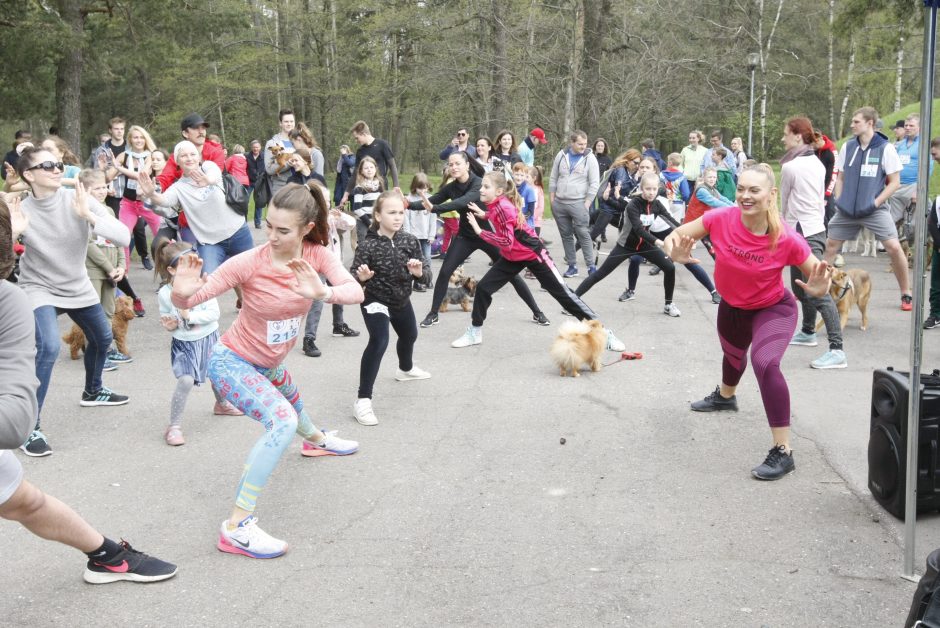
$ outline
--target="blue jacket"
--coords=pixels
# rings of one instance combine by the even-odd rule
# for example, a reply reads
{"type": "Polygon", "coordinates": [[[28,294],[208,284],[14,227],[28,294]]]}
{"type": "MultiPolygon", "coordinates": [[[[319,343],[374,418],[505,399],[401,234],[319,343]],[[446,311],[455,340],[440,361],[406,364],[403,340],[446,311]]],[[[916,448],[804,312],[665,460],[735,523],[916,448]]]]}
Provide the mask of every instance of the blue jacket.
{"type": "Polygon", "coordinates": [[[643,151],[642,155],[645,159],[647,157],[653,159],[657,165],[658,169],[662,171],[666,169],[667,165],[663,159],[661,153],[654,149],[647,149],[643,151]]]}
{"type": "Polygon", "coordinates": [[[889,144],[886,136],[879,132],[874,135],[866,148],[862,149],[856,137],[848,140],[842,148],[845,162],[842,171],[843,182],[841,194],[835,201],[836,207],[844,214],[852,218],[860,218],[873,214],[878,208],[873,201],[885,188],[886,173],[883,164],[883,157],[885,149],[889,144]]]}

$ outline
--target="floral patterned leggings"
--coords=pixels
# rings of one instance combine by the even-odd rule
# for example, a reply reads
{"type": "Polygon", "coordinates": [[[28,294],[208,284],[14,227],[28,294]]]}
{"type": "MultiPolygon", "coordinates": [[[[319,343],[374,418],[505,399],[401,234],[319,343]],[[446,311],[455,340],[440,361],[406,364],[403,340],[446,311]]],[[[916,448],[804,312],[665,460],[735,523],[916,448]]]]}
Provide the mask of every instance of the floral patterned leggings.
{"type": "Polygon", "coordinates": [[[249,362],[219,342],[214,348],[208,364],[208,376],[215,389],[226,399],[264,427],[265,433],[250,451],[237,489],[236,506],[249,512],[255,511],[257,498],[296,432],[305,438],[310,438],[319,432],[304,409],[303,401],[287,370],[281,365],[271,368],[260,367],[249,362]]]}

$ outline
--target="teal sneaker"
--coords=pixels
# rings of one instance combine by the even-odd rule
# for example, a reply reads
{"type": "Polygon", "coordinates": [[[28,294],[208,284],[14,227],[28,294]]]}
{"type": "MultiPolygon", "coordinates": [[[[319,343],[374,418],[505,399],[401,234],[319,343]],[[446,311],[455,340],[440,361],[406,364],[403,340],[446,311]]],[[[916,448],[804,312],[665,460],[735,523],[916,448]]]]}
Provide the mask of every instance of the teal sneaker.
{"type": "Polygon", "coordinates": [[[796,345],[814,347],[818,345],[817,337],[816,333],[806,333],[802,331],[798,331],[793,337],[789,343],[791,345],[796,345]]]}
{"type": "Polygon", "coordinates": [[[817,369],[828,369],[847,368],[847,362],[845,354],[843,350],[836,349],[828,351],[819,358],[811,362],[810,367],[817,369]]]}

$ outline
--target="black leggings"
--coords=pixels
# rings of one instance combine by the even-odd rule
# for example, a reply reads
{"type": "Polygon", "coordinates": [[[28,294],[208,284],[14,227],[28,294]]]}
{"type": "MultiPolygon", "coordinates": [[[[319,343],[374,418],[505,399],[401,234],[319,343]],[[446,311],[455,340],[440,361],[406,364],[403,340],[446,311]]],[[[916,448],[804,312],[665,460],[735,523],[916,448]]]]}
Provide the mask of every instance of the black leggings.
{"type": "Polygon", "coordinates": [[[481,327],[485,320],[487,312],[492,300],[492,295],[513,278],[518,278],[519,273],[525,268],[531,271],[542,287],[568,312],[580,320],[592,320],[597,318],[596,314],[567,286],[554,264],[547,250],[543,249],[537,252],[539,259],[528,261],[510,261],[504,258],[499,258],[479,282],[475,293],[471,320],[473,326],[481,327]]]}
{"type": "Polygon", "coordinates": [[[609,213],[603,210],[599,210],[597,214],[596,220],[592,227],[590,234],[591,240],[594,241],[605,234],[607,226],[612,222],[618,222],[622,217],[622,215],[614,214],[609,213]]]}
{"type": "Polygon", "coordinates": [[[418,334],[418,330],[414,312],[409,300],[405,305],[399,308],[387,307],[387,315],[383,312],[368,313],[367,308],[378,303],[360,305],[362,316],[370,337],[361,359],[358,398],[372,398],[374,384],[385,352],[389,342],[389,324],[399,337],[396,346],[399,368],[404,371],[410,371],[413,367],[413,350],[418,334]]]}
{"type": "MultiPolygon", "coordinates": [[[[475,250],[482,250],[494,263],[501,258],[498,248],[485,242],[479,238],[471,238],[458,233],[451,242],[443,261],[433,293],[430,314],[437,313],[445,297],[451,275],[475,250]]],[[[534,314],[541,312],[531,292],[523,279],[518,274],[509,280],[518,294],[534,314]]]]}
{"type": "Polygon", "coordinates": [[[587,277],[578,287],[575,292],[579,296],[583,295],[594,285],[606,277],[622,263],[628,260],[633,254],[642,256],[660,268],[663,272],[664,289],[666,302],[672,302],[675,282],[675,266],[660,248],[651,248],[639,250],[630,250],[617,243],[611,251],[602,265],[592,274],[587,277]]]}

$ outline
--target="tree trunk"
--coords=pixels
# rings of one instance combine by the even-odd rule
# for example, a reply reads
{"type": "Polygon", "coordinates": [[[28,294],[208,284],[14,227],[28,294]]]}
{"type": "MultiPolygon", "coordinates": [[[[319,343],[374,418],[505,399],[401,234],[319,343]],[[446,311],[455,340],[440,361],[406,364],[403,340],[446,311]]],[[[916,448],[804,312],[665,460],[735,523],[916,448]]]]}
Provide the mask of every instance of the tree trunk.
{"type": "Polygon", "coordinates": [[[494,88],[492,94],[490,111],[492,118],[489,125],[492,129],[509,127],[509,123],[506,113],[507,100],[509,96],[508,90],[510,83],[508,76],[508,63],[506,41],[508,37],[507,30],[504,20],[508,18],[502,10],[505,4],[503,0],[491,0],[491,9],[492,39],[494,50],[494,56],[492,70],[493,84],[494,88]]]}
{"type": "Polygon", "coordinates": [[[576,96],[578,88],[578,80],[582,60],[584,33],[584,17],[583,0],[574,0],[575,19],[574,28],[574,35],[570,53],[570,72],[567,85],[564,114],[563,128],[565,135],[573,131],[577,123],[575,119],[576,111],[576,96]]]}
{"type": "MultiPolygon", "coordinates": [[[[583,4],[584,12],[583,45],[584,55],[579,76],[580,83],[589,94],[600,82],[602,53],[607,30],[607,21],[611,12],[611,0],[593,0],[583,4]]],[[[600,104],[594,98],[586,97],[577,101],[577,126],[591,135],[596,135],[598,128],[598,112],[595,105],[600,104]]],[[[654,126],[651,131],[654,137],[657,130],[654,126]]]]}
{"type": "Polygon", "coordinates": [[[78,150],[81,145],[81,81],[83,66],[83,51],[84,47],[83,36],[85,17],[81,9],[81,0],[58,0],[57,4],[61,18],[70,31],[70,35],[64,43],[60,59],[58,60],[55,86],[56,92],[56,124],[60,136],[72,147],[78,150]]]}
{"type": "Polygon", "coordinates": [[[528,39],[528,45],[524,52],[524,56],[523,77],[522,84],[524,96],[523,121],[523,127],[527,133],[531,127],[530,125],[531,115],[531,105],[530,94],[532,90],[530,84],[530,72],[532,72],[532,52],[534,49],[535,39],[534,15],[536,8],[536,4],[537,0],[531,0],[527,14],[526,30],[528,39]]]}
{"type": "Polygon", "coordinates": [[[896,79],[895,84],[895,92],[894,111],[898,111],[901,107],[901,93],[903,77],[904,44],[905,40],[905,33],[903,27],[899,35],[897,53],[896,79]]]}
{"type": "Polygon", "coordinates": [[[841,107],[837,132],[834,137],[840,136],[844,127],[844,121],[849,99],[853,88],[853,85],[857,44],[856,40],[853,35],[850,40],[850,54],[846,77],[846,84],[845,91],[841,107]]]}
{"type": "Polygon", "coordinates": [[[778,5],[773,24],[768,35],[766,43],[762,41],[764,0],[760,0],[760,9],[758,29],[758,40],[761,45],[760,58],[761,90],[760,127],[759,155],[763,155],[766,150],[766,131],[768,98],[767,67],[773,40],[781,15],[784,0],[778,0],[778,5]]]}
{"type": "Polygon", "coordinates": [[[831,138],[838,137],[835,122],[835,100],[833,76],[834,60],[834,30],[835,0],[828,0],[829,10],[828,52],[828,82],[829,104],[829,130],[831,138]]]}

